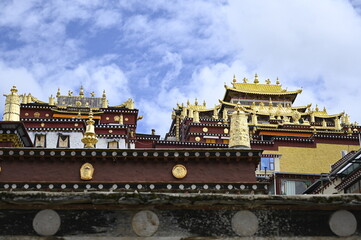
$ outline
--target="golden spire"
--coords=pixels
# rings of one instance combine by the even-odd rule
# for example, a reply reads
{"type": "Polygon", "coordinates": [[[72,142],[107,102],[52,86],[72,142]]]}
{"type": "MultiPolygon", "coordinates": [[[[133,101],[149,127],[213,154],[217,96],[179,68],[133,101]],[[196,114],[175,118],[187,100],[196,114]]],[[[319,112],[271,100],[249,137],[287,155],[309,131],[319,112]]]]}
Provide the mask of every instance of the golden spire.
{"type": "Polygon", "coordinates": [[[258,76],[256,73],[255,76],[254,83],[257,84],[259,83],[258,76]]]}
{"type": "Polygon", "coordinates": [[[206,101],[204,99],[203,106],[206,107],[206,101]]]}
{"type": "Polygon", "coordinates": [[[195,98],[195,105],[198,105],[198,100],[199,99],[195,98]]]}
{"type": "Polygon", "coordinates": [[[327,115],[327,111],[325,106],[323,109],[323,113],[324,111],[327,115]]]}
{"type": "Polygon", "coordinates": [[[60,89],[59,87],[56,95],[56,97],[60,97],[61,95],[60,89]]]}
{"type": "Polygon", "coordinates": [[[102,99],[102,108],[107,108],[108,106],[108,102],[106,98],[106,94],[105,90],[103,90],[102,99]]]}
{"type": "Polygon", "coordinates": [[[189,98],[187,101],[187,106],[189,106],[190,105],[189,98]]]}
{"type": "Polygon", "coordinates": [[[55,101],[53,96],[52,94],[49,98],[49,105],[55,105],[55,101]]]}
{"type": "Polygon", "coordinates": [[[243,83],[248,83],[248,79],[244,77],[243,79],[243,83]]]}
{"type": "Polygon", "coordinates": [[[5,98],[6,96],[5,107],[3,117],[3,121],[20,121],[20,95],[18,95],[16,86],[13,86],[10,94],[4,94],[5,98]]]}
{"type": "Polygon", "coordinates": [[[315,111],[319,111],[318,105],[316,103],[315,111]]]}
{"type": "Polygon", "coordinates": [[[276,85],[279,85],[280,84],[278,76],[276,80],[276,85]]]}
{"type": "Polygon", "coordinates": [[[268,79],[264,82],[267,82],[265,83],[269,85],[271,83],[270,79],[268,79]]]}
{"type": "Polygon", "coordinates": [[[95,145],[98,141],[95,131],[94,125],[95,121],[93,119],[93,114],[91,108],[90,110],[88,119],[86,122],[86,130],[81,141],[85,144],[85,148],[95,148],[95,145]]]}
{"type": "Polygon", "coordinates": [[[233,78],[233,82],[236,83],[237,82],[236,77],[234,74],[233,78]]]}
{"type": "Polygon", "coordinates": [[[84,91],[83,86],[81,86],[79,94],[79,96],[84,97],[84,91]]]}

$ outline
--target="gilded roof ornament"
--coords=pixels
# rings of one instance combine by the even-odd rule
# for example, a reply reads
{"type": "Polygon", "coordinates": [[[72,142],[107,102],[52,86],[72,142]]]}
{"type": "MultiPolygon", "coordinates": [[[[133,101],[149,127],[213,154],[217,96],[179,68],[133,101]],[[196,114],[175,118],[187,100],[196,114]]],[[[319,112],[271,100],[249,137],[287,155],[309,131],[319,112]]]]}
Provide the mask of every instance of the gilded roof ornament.
{"type": "Polygon", "coordinates": [[[248,83],[248,80],[245,76],[243,79],[243,83],[248,83]]]}
{"type": "Polygon", "coordinates": [[[103,91],[102,98],[106,98],[106,93],[104,89],[103,91]]]}
{"type": "Polygon", "coordinates": [[[268,80],[265,80],[266,84],[268,84],[268,86],[271,82],[270,79],[266,79],[268,80]]]}
{"type": "Polygon", "coordinates": [[[95,97],[95,92],[94,91],[90,93],[91,97],[95,97]]]}
{"type": "Polygon", "coordinates": [[[86,130],[81,141],[85,144],[85,148],[95,148],[95,145],[98,141],[95,131],[95,127],[94,126],[95,121],[93,119],[93,113],[91,108],[90,110],[88,120],[86,121],[87,127],[86,125],[86,130]]]}
{"type": "Polygon", "coordinates": [[[280,82],[278,76],[276,80],[276,85],[280,85],[280,82]]]}
{"type": "Polygon", "coordinates": [[[237,82],[235,74],[233,77],[233,81],[234,83],[237,82]]]}
{"type": "Polygon", "coordinates": [[[199,99],[195,98],[195,105],[198,105],[198,100],[199,99]]]}
{"type": "Polygon", "coordinates": [[[83,86],[81,86],[79,94],[79,96],[83,97],[84,95],[84,91],[83,86]]]}
{"type": "Polygon", "coordinates": [[[206,101],[204,99],[203,104],[203,106],[206,107],[206,101]]]}
{"type": "Polygon", "coordinates": [[[73,93],[70,89],[68,92],[68,96],[72,96],[73,93]]]}
{"type": "Polygon", "coordinates": [[[56,97],[60,97],[61,95],[60,88],[58,88],[57,92],[56,97]]]}
{"type": "Polygon", "coordinates": [[[258,76],[256,73],[255,76],[254,83],[257,84],[259,83],[258,76]]]}
{"type": "Polygon", "coordinates": [[[20,95],[16,93],[19,91],[17,90],[16,86],[13,86],[10,94],[4,94],[4,95],[6,98],[5,103],[5,107],[3,117],[3,121],[20,121],[20,95]]]}

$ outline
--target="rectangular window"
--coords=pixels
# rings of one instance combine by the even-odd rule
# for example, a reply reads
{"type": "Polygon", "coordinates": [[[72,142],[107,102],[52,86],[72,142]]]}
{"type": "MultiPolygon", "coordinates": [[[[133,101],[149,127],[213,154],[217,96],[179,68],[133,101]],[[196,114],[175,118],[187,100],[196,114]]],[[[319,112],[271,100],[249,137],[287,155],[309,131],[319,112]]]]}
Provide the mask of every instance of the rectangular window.
{"type": "Polygon", "coordinates": [[[259,169],[260,170],[265,171],[265,170],[269,171],[267,170],[273,171],[275,170],[274,165],[275,165],[274,162],[274,158],[264,158],[262,157],[260,162],[259,169]]]}
{"type": "Polygon", "coordinates": [[[118,141],[111,141],[113,142],[108,142],[108,148],[111,149],[118,149],[119,147],[118,145],[118,141]]]}
{"type": "Polygon", "coordinates": [[[34,143],[35,147],[46,147],[46,135],[42,134],[36,134],[35,137],[35,141],[34,143]]]}
{"type": "Polygon", "coordinates": [[[229,140],[228,139],[224,139],[223,142],[223,144],[229,144],[229,140]]]}
{"type": "Polygon", "coordinates": [[[206,138],[206,143],[216,143],[216,139],[212,139],[206,138]]]}
{"type": "Polygon", "coordinates": [[[58,138],[58,147],[61,148],[68,148],[70,146],[69,141],[70,138],[69,135],[64,135],[60,134],[58,138]]]}

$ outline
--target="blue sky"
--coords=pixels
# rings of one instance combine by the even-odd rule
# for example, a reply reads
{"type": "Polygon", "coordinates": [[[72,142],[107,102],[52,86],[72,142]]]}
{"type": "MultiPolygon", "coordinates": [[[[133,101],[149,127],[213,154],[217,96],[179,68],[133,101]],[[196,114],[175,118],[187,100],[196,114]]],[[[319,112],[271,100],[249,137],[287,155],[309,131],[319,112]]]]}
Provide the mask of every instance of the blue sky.
{"type": "MultiPolygon", "coordinates": [[[[256,1],[252,0],[216,1],[185,0],[179,1],[166,0],[152,1],[95,1],[82,0],[60,1],[13,1],[1,0],[0,8],[0,92],[8,93],[12,85],[16,85],[21,93],[29,93],[46,102],[51,94],[55,96],[58,86],[64,95],[70,90],[77,94],[82,84],[88,94],[94,90],[99,96],[105,89],[111,106],[121,104],[130,97],[134,99],[136,107],[144,117],[139,123],[138,132],[149,133],[153,127],[162,135],[168,130],[172,109],[176,104],[197,98],[201,102],[206,101],[208,107],[213,107],[224,95],[224,83],[230,84],[234,73],[239,81],[244,77],[252,79],[257,72],[261,81],[269,78],[274,82],[277,76],[285,88],[292,90],[304,88],[295,105],[318,104],[322,109],[325,105],[330,114],[345,111],[351,115],[351,120],[361,122],[361,113],[358,106],[361,84],[361,1],[321,0],[288,0],[256,1]]],[[[0,100],[0,113],[4,108],[4,96],[0,100]]]]}

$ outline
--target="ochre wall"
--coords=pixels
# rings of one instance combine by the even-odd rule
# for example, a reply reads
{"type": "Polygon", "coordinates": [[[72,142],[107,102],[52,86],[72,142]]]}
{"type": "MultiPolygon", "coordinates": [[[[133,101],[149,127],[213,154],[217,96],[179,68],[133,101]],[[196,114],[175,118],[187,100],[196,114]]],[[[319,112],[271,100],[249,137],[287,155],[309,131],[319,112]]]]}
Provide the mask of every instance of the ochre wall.
{"type": "Polygon", "coordinates": [[[341,158],[341,151],[344,150],[351,151],[360,149],[360,146],[356,145],[329,144],[328,144],[317,143],[315,148],[293,147],[283,146],[279,146],[277,151],[264,150],[263,154],[281,154],[280,163],[280,172],[303,173],[308,173],[317,174],[330,172],[331,165],[333,164],[341,158]]]}

